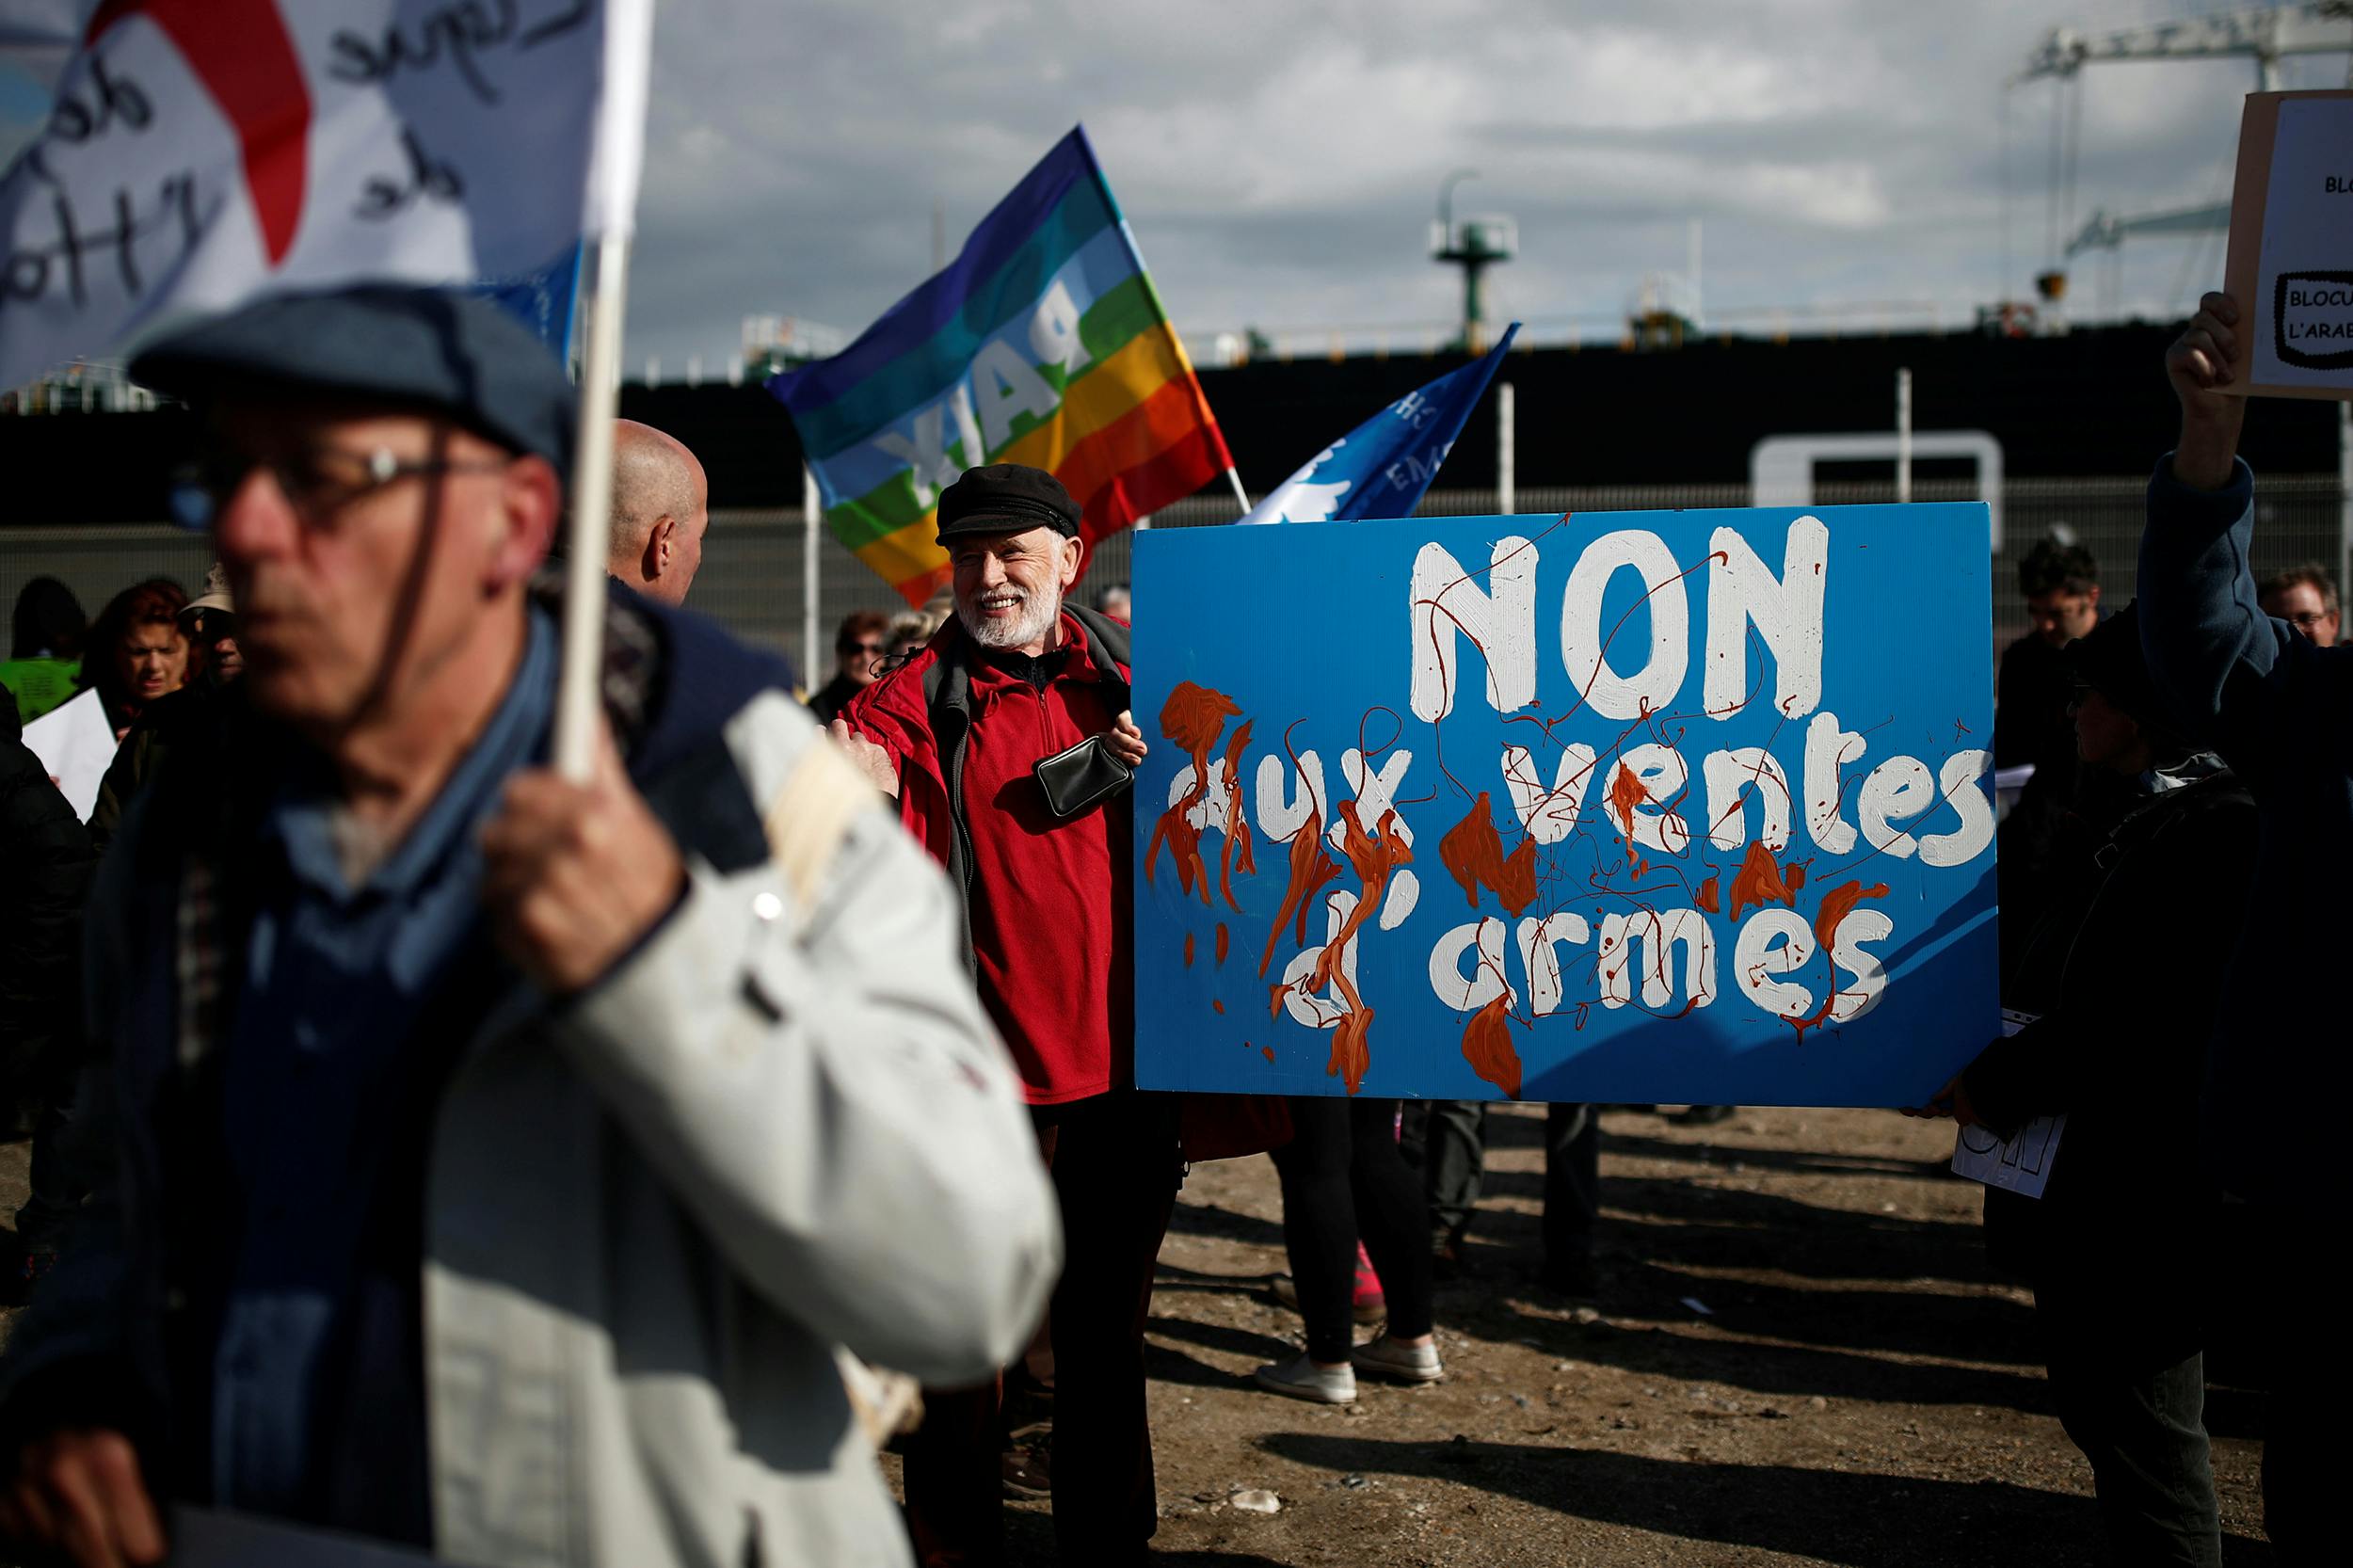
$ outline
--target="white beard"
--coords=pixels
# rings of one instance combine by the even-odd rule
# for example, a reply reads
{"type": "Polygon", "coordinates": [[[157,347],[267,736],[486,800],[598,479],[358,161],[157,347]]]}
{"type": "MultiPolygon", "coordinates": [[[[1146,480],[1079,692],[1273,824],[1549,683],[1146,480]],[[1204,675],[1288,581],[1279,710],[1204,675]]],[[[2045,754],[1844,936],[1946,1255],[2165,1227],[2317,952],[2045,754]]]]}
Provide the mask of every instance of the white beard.
{"type": "MultiPolygon", "coordinates": [[[[975,642],[985,648],[1016,648],[1046,636],[1058,621],[1062,604],[1062,593],[1056,588],[1041,593],[1025,594],[1021,604],[1010,620],[993,621],[983,616],[975,600],[958,593],[955,602],[959,618],[975,642]]],[[[1023,592],[1009,585],[984,591],[987,597],[1023,592]]]]}

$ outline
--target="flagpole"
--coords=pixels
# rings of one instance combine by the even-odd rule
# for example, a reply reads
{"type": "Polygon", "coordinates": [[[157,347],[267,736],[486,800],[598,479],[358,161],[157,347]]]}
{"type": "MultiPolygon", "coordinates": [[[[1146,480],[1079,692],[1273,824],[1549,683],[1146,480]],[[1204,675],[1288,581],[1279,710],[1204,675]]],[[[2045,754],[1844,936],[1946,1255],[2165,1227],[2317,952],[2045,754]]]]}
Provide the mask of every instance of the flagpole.
{"type": "Polygon", "coordinates": [[[598,238],[595,281],[588,302],[568,540],[560,663],[553,731],[553,761],[560,776],[583,785],[590,779],[595,756],[610,516],[614,445],[630,239],[627,232],[608,232],[598,238]]]}
{"type": "Polygon", "coordinates": [[[1236,467],[1229,463],[1225,471],[1241,509],[1241,515],[1247,517],[1253,506],[1240,478],[1236,467]]]}
{"type": "Polygon", "coordinates": [[[820,668],[820,534],[823,527],[821,491],[812,469],[805,463],[803,491],[804,530],[803,548],[803,615],[802,642],[804,662],[800,676],[807,689],[813,694],[823,683],[816,679],[820,668]]]}

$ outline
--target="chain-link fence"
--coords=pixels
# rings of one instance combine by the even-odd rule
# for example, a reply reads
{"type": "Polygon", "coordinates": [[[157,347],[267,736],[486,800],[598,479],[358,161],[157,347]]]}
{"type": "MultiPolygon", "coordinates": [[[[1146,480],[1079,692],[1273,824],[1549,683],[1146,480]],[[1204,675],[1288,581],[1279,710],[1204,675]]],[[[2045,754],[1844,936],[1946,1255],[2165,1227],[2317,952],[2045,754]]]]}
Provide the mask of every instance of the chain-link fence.
{"type": "MultiPolygon", "coordinates": [[[[1999,647],[2025,629],[2015,576],[2017,561],[2037,541],[2060,529],[2091,550],[2100,564],[2105,602],[2119,606],[2133,597],[2137,544],[2144,515],[2144,477],[2014,481],[2002,487],[2002,547],[1993,558],[1993,646],[1999,647]]],[[[749,640],[802,657],[804,536],[798,510],[714,512],[691,604],[749,640]]],[[[24,582],[43,573],[64,580],[93,616],[110,595],[142,578],[162,575],[194,588],[211,558],[204,537],[160,526],[0,529],[0,616],[9,615],[24,582]]],[[[2325,563],[2342,578],[2346,497],[2336,476],[2265,476],[2259,488],[2254,566],[2260,575],[2310,560],[2325,563]]],[[[1515,509],[1529,515],[1748,505],[1747,486],[1665,486],[1522,489],[1515,509]]],[[[896,607],[888,588],[827,534],[818,546],[819,680],[829,664],[832,630],[853,609],[896,607]]],[[[1156,514],[1153,527],[1212,525],[1232,521],[1237,508],[1230,496],[1214,489],[1156,514]]],[[[1420,516],[1486,515],[1497,506],[1495,491],[1440,488],[1424,497],[1420,516]]],[[[1081,593],[1129,578],[1133,540],[1124,533],[1100,545],[1081,593]]],[[[1841,483],[1817,486],[1817,504],[1892,502],[1893,483],[1841,483]]],[[[1915,500],[1977,500],[1967,481],[1931,481],[1914,485],[1915,500]]],[[[1922,583],[1924,594],[1945,585],[1922,583]]]]}

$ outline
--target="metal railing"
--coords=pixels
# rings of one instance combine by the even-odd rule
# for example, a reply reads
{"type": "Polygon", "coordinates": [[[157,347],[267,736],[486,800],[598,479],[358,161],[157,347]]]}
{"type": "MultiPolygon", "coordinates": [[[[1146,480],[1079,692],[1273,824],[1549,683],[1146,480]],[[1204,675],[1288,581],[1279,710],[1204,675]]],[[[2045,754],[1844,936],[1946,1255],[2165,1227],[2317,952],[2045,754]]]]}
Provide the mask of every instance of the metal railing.
{"type": "MultiPolygon", "coordinates": [[[[2105,602],[2119,607],[2133,596],[2137,547],[2144,515],[2145,477],[2012,481],[2004,484],[2005,544],[1992,560],[1993,646],[2001,646],[2025,630],[2016,577],[2017,562],[2038,540],[2063,528],[2100,562],[2105,602]]],[[[801,657],[803,533],[798,509],[714,512],[690,604],[748,640],[801,657]]],[[[192,588],[212,557],[205,537],[160,525],[0,529],[0,617],[7,617],[24,581],[43,573],[63,579],[93,616],[110,595],[147,576],[168,576],[192,588]]],[[[2329,564],[2343,581],[2340,534],[2346,498],[2340,481],[2333,476],[2266,476],[2259,487],[2253,566],[2261,576],[2308,560],[2329,564]]],[[[1517,510],[1526,515],[1748,505],[1746,484],[1520,488],[1517,510]]],[[[827,534],[819,550],[820,680],[826,674],[833,628],[852,610],[897,608],[891,590],[827,534]]],[[[1154,516],[1155,528],[1217,525],[1233,521],[1237,507],[1231,497],[1213,488],[1154,516]]],[[[1124,533],[1101,542],[1080,593],[1130,577],[1133,537],[1124,533]]],[[[1478,516],[1494,512],[1493,490],[1432,490],[1417,509],[1417,516],[1478,516]]],[[[1893,483],[1831,483],[1817,487],[1816,505],[1893,502],[1893,483]]],[[[1968,481],[1922,481],[1913,487],[1918,501],[1977,499],[1968,481]]]]}

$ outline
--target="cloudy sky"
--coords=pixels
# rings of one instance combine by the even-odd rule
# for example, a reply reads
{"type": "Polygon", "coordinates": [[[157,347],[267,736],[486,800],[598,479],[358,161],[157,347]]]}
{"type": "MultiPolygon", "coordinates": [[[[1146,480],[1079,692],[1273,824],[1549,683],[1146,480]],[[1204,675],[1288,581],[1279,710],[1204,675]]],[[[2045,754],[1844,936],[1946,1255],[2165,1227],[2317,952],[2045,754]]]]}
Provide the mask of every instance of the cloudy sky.
{"type": "MultiPolygon", "coordinates": [[[[1177,324],[1195,343],[1251,324],[1316,341],[1334,328],[1394,328],[1401,344],[1456,312],[1458,284],[1425,256],[1440,181],[1466,167],[1456,212],[1510,214],[1519,225],[1520,257],[1491,275],[1494,313],[1523,315],[1545,336],[1611,334],[1645,273],[1684,269],[1689,219],[1702,218],[1705,299],[1710,313],[1785,306],[1932,302],[1951,324],[2005,287],[2022,294],[2046,255],[2053,87],[2037,83],[2009,94],[2010,267],[2003,271],[2003,82],[2054,24],[2091,31],[2231,8],[2205,0],[961,0],[952,7],[853,0],[696,0],[660,11],[648,170],[630,313],[632,373],[656,355],[673,378],[697,354],[711,376],[736,349],[745,313],[787,312],[856,332],[932,269],[934,204],[944,208],[950,249],[1059,136],[1084,121],[1177,324]]],[[[2137,213],[2227,200],[2240,96],[2253,85],[2251,62],[2098,66],[2084,73],[2075,212],[2137,213]]],[[[2129,242],[2115,292],[2095,264],[2076,268],[2077,310],[2170,313],[2221,270],[2218,239],[2129,242]]],[[[2344,55],[2287,61],[2289,87],[2342,84],[2344,55]]]]}
{"type": "MultiPolygon", "coordinates": [[[[2233,0],[665,0],[659,11],[645,191],[630,311],[629,367],[722,375],[750,314],[789,314],[856,333],[932,270],[936,209],[951,249],[1059,136],[1084,122],[1178,327],[1205,356],[1215,335],[1255,326],[1313,352],[1340,331],[1354,344],[1419,345],[1458,312],[1456,278],[1426,258],[1438,186],[1461,168],[1456,212],[1516,218],[1520,255],[1491,274],[1491,313],[1526,318],[1539,340],[1611,338],[1646,274],[1684,270],[1690,219],[1701,219],[1705,312],[1713,323],[1763,330],[1774,307],[1839,311],[1857,330],[1881,325],[1875,302],[1933,308],[1947,326],[2004,293],[2022,297],[2049,255],[2053,84],[2002,88],[2053,24],[2091,32],[2233,8],[2233,0]]],[[[2140,214],[2227,200],[2240,96],[2253,85],[2251,62],[2097,66],[2084,72],[2073,215],[2140,214]]],[[[2117,266],[2081,257],[2071,307],[2079,316],[2177,314],[2221,270],[2220,236],[2129,241],[2117,266]]],[[[14,19],[66,31],[94,0],[5,0],[0,45],[14,19]]],[[[0,63],[0,136],[38,122],[42,96],[0,63]]],[[[2285,87],[2341,85],[2345,56],[2285,61],[2285,87]]]]}

